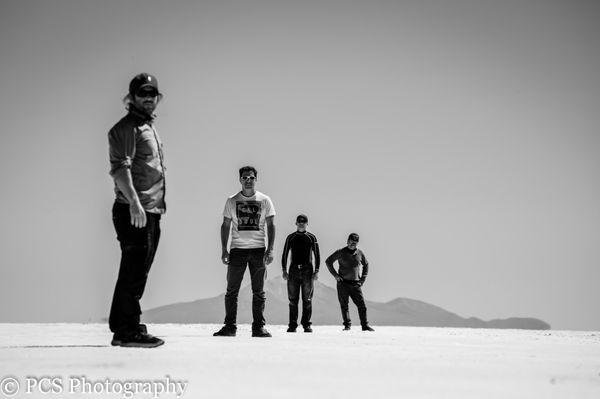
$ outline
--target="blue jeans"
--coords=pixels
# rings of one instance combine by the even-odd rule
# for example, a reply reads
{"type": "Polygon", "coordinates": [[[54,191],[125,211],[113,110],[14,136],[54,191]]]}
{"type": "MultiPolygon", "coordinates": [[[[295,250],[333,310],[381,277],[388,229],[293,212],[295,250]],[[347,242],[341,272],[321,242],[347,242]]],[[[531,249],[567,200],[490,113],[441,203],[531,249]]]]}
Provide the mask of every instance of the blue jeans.
{"type": "Polygon", "coordinates": [[[265,324],[264,312],[266,297],[264,290],[264,282],[266,278],[266,267],[264,261],[265,248],[259,248],[245,249],[233,248],[230,252],[228,268],[227,269],[227,288],[225,296],[225,306],[226,314],[224,323],[229,326],[236,327],[238,295],[247,265],[250,272],[252,292],[253,292],[252,303],[252,307],[253,321],[252,326],[253,330],[262,328],[265,324]]]}
{"type": "Polygon", "coordinates": [[[112,212],[114,225],[121,250],[121,258],[118,276],[114,292],[109,319],[109,326],[112,332],[124,335],[128,335],[138,331],[141,313],[140,300],[143,294],[149,273],[158,245],[160,237],[160,215],[146,212],[147,222],[145,228],[137,228],[130,224],[129,204],[114,203],[112,212]]]}
{"type": "Polygon", "coordinates": [[[313,275],[313,265],[305,265],[299,269],[297,265],[291,265],[289,271],[289,275],[287,283],[289,306],[289,327],[296,328],[298,325],[298,305],[301,291],[302,299],[302,314],[301,323],[304,328],[311,326],[312,306],[312,299],[314,290],[313,275]]]}

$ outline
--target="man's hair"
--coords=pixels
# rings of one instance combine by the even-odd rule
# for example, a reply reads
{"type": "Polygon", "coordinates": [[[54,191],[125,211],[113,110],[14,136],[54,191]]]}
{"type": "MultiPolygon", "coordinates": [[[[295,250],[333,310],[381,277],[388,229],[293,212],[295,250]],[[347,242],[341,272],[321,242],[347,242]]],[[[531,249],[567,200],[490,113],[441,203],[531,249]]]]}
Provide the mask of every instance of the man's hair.
{"type": "Polygon", "coordinates": [[[258,173],[256,169],[252,166],[245,166],[239,169],[239,177],[241,178],[244,172],[253,172],[255,177],[258,177],[258,173]]]}
{"type": "MultiPolygon", "coordinates": [[[[122,101],[127,111],[128,109],[128,112],[131,106],[132,108],[134,101],[134,99],[132,95],[128,93],[123,97],[122,101]]],[[[160,103],[163,98],[163,94],[161,93],[158,94],[158,99],[157,103],[160,103]]]]}

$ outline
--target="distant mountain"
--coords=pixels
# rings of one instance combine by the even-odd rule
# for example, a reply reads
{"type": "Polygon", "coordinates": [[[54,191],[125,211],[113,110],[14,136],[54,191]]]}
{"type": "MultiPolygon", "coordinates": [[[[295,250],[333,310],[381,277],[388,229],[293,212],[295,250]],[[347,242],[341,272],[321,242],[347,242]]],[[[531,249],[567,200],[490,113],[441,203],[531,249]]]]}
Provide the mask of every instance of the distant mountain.
{"type": "MultiPolygon", "coordinates": [[[[374,325],[445,327],[491,328],[545,330],[550,329],[550,325],[542,320],[531,318],[514,318],[485,321],[474,317],[464,318],[433,305],[421,301],[404,298],[398,298],[384,303],[367,301],[369,321],[374,325]]],[[[152,323],[222,323],[224,318],[224,293],[218,296],[185,303],[178,303],[145,310],[142,317],[145,322],[152,323]]],[[[317,281],[313,298],[313,313],[312,322],[316,325],[336,325],[342,323],[336,290],[317,281]]],[[[267,300],[265,316],[268,324],[288,324],[288,304],[286,283],[280,276],[265,282],[267,300]]],[[[238,323],[252,323],[251,300],[252,296],[250,286],[245,286],[240,291],[238,302],[238,323]]],[[[350,300],[351,317],[354,324],[360,324],[355,305],[350,300]]]]}

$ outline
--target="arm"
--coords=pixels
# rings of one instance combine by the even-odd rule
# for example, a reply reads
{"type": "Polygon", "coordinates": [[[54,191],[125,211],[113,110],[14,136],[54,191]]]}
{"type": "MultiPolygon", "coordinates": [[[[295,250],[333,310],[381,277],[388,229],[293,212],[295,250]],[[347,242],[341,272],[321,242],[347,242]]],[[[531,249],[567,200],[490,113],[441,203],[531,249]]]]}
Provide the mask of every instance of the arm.
{"type": "Polygon", "coordinates": [[[138,228],[145,227],[147,221],[145,211],[139,200],[137,193],[133,184],[130,168],[135,154],[135,133],[131,128],[117,127],[117,126],[110,130],[108,135],[109,147],[109,157],[111,166],[110,173],[118,189],[125,197],[129,203],[130,217],[130,221],[132,225],[138,228]]]}
{"type": "Polygon", "coordinates": [[[315,270],[313,276],[313,280],[317,280],[320,267],[320,255],[319,246],[317,241],[316,236],[313,235],[313,245],[312,250],[314,254],[315,258],[315,270]]]}
{"type": "Polygon", "coordinates": [[[134,188],[131,173],[129,168],[121,168],[112,176],[118,188],[126,198],[129,204],[130,216],[130,220],[132,225],[138,228],[145,227],[147,220],[145,211],[139,200],[137,193],[134,188]]]}
{"type": "Polygon", "coordinates": [[[315,237],[313,244],[313,248],[312,248],[315,258],[315,272],[318,272],[320,268],[320,252],[318,243],[315,237]]]}
{"type": "Polygon", "coordinates": [[[227,217],[224,217],[221,227],[221,237],[222,251],[222,255],[221,259],[224,264],[229,264],[229,254],[227,250],[227,246],[229,238],[230,229],[231,223],[231,219],[227,217]]]}
{"type": "Polygon", "coordinates": [[[341,281],[342,279],[339,275],[335,270],[333,266],[333,264],[339,257],[339,251],[336,251],[331,255],[327,258],[325,262],[329,271],[337,281],[341,281]]]}
{"type": "Polygon", "coordinates": [[[288,255],[291,248],[290,247],[290,239],[291,235],[286,238],[286,239],[283,251],[282,260],[282,276],[284,280],[288,280],[287,265],[288,255]]]}
{"type": "Polygon", "coordinates": [[[274,216],[270,216],[266,218],[267,228],[268,240],[268,244],[267,249],[265,253],[265,264],[268,265],[273,261],[273,249],[276,231],[274,220],[274,216]]]}
{"type": "Polygon", "coordinates": [[[365,281],[367,277],[369,270],[369,264],[364,254],[361,250],[362,255],[361,258],[362,267],[363,265],[362,271],[362,275],[360,279],[361,285],[364,284],[365,281]]]}

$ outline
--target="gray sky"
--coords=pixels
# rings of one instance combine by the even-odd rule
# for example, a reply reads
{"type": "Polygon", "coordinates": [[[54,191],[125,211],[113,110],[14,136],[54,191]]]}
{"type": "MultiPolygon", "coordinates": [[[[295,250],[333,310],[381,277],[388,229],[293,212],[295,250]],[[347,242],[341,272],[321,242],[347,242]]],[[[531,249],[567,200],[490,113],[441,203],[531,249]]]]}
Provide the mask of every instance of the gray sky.
{"type": "MultiPolygon", "coordinates": [[[[300,211],[309,214],[309,229],[318,236],[324,256],[343,245],[349,231],[361,233],[361,245],[373,267],[364,291],[368,299],[386,301],[400,296],[423,300],[460,314],[488,319],[521,316],[539,317],[558,329],[600,329],[600,268],[600,134],[600,49],[598,26],[600,7],[596,1],[161,1],[3,1],[0,6],[0,102],[3,223],[0,232],[0,322],[97,320],[107,316],[118,267],[119,252],[111,222],[112,182],[108,174],[107,131],[125,112],[120,101],[132,76],[144,70],[156,75],[165,97],[158,110],[157,126],[165,144],[169,210],[163,221],[163,236],[143,301],[144,308],[217,295],[225,290],[225,269],[220,260],[219,228],[225,198],[238,190],[237,168],[250,163],[259,169],[258,189],[270,195],[278,212],[277,259],[269,268],[269,276],[279,275],[284,236],[295,229],[294,218],[300,211]]],[[[322,272],[321,281],[333,285],[332,277],[322,272]]]]}

